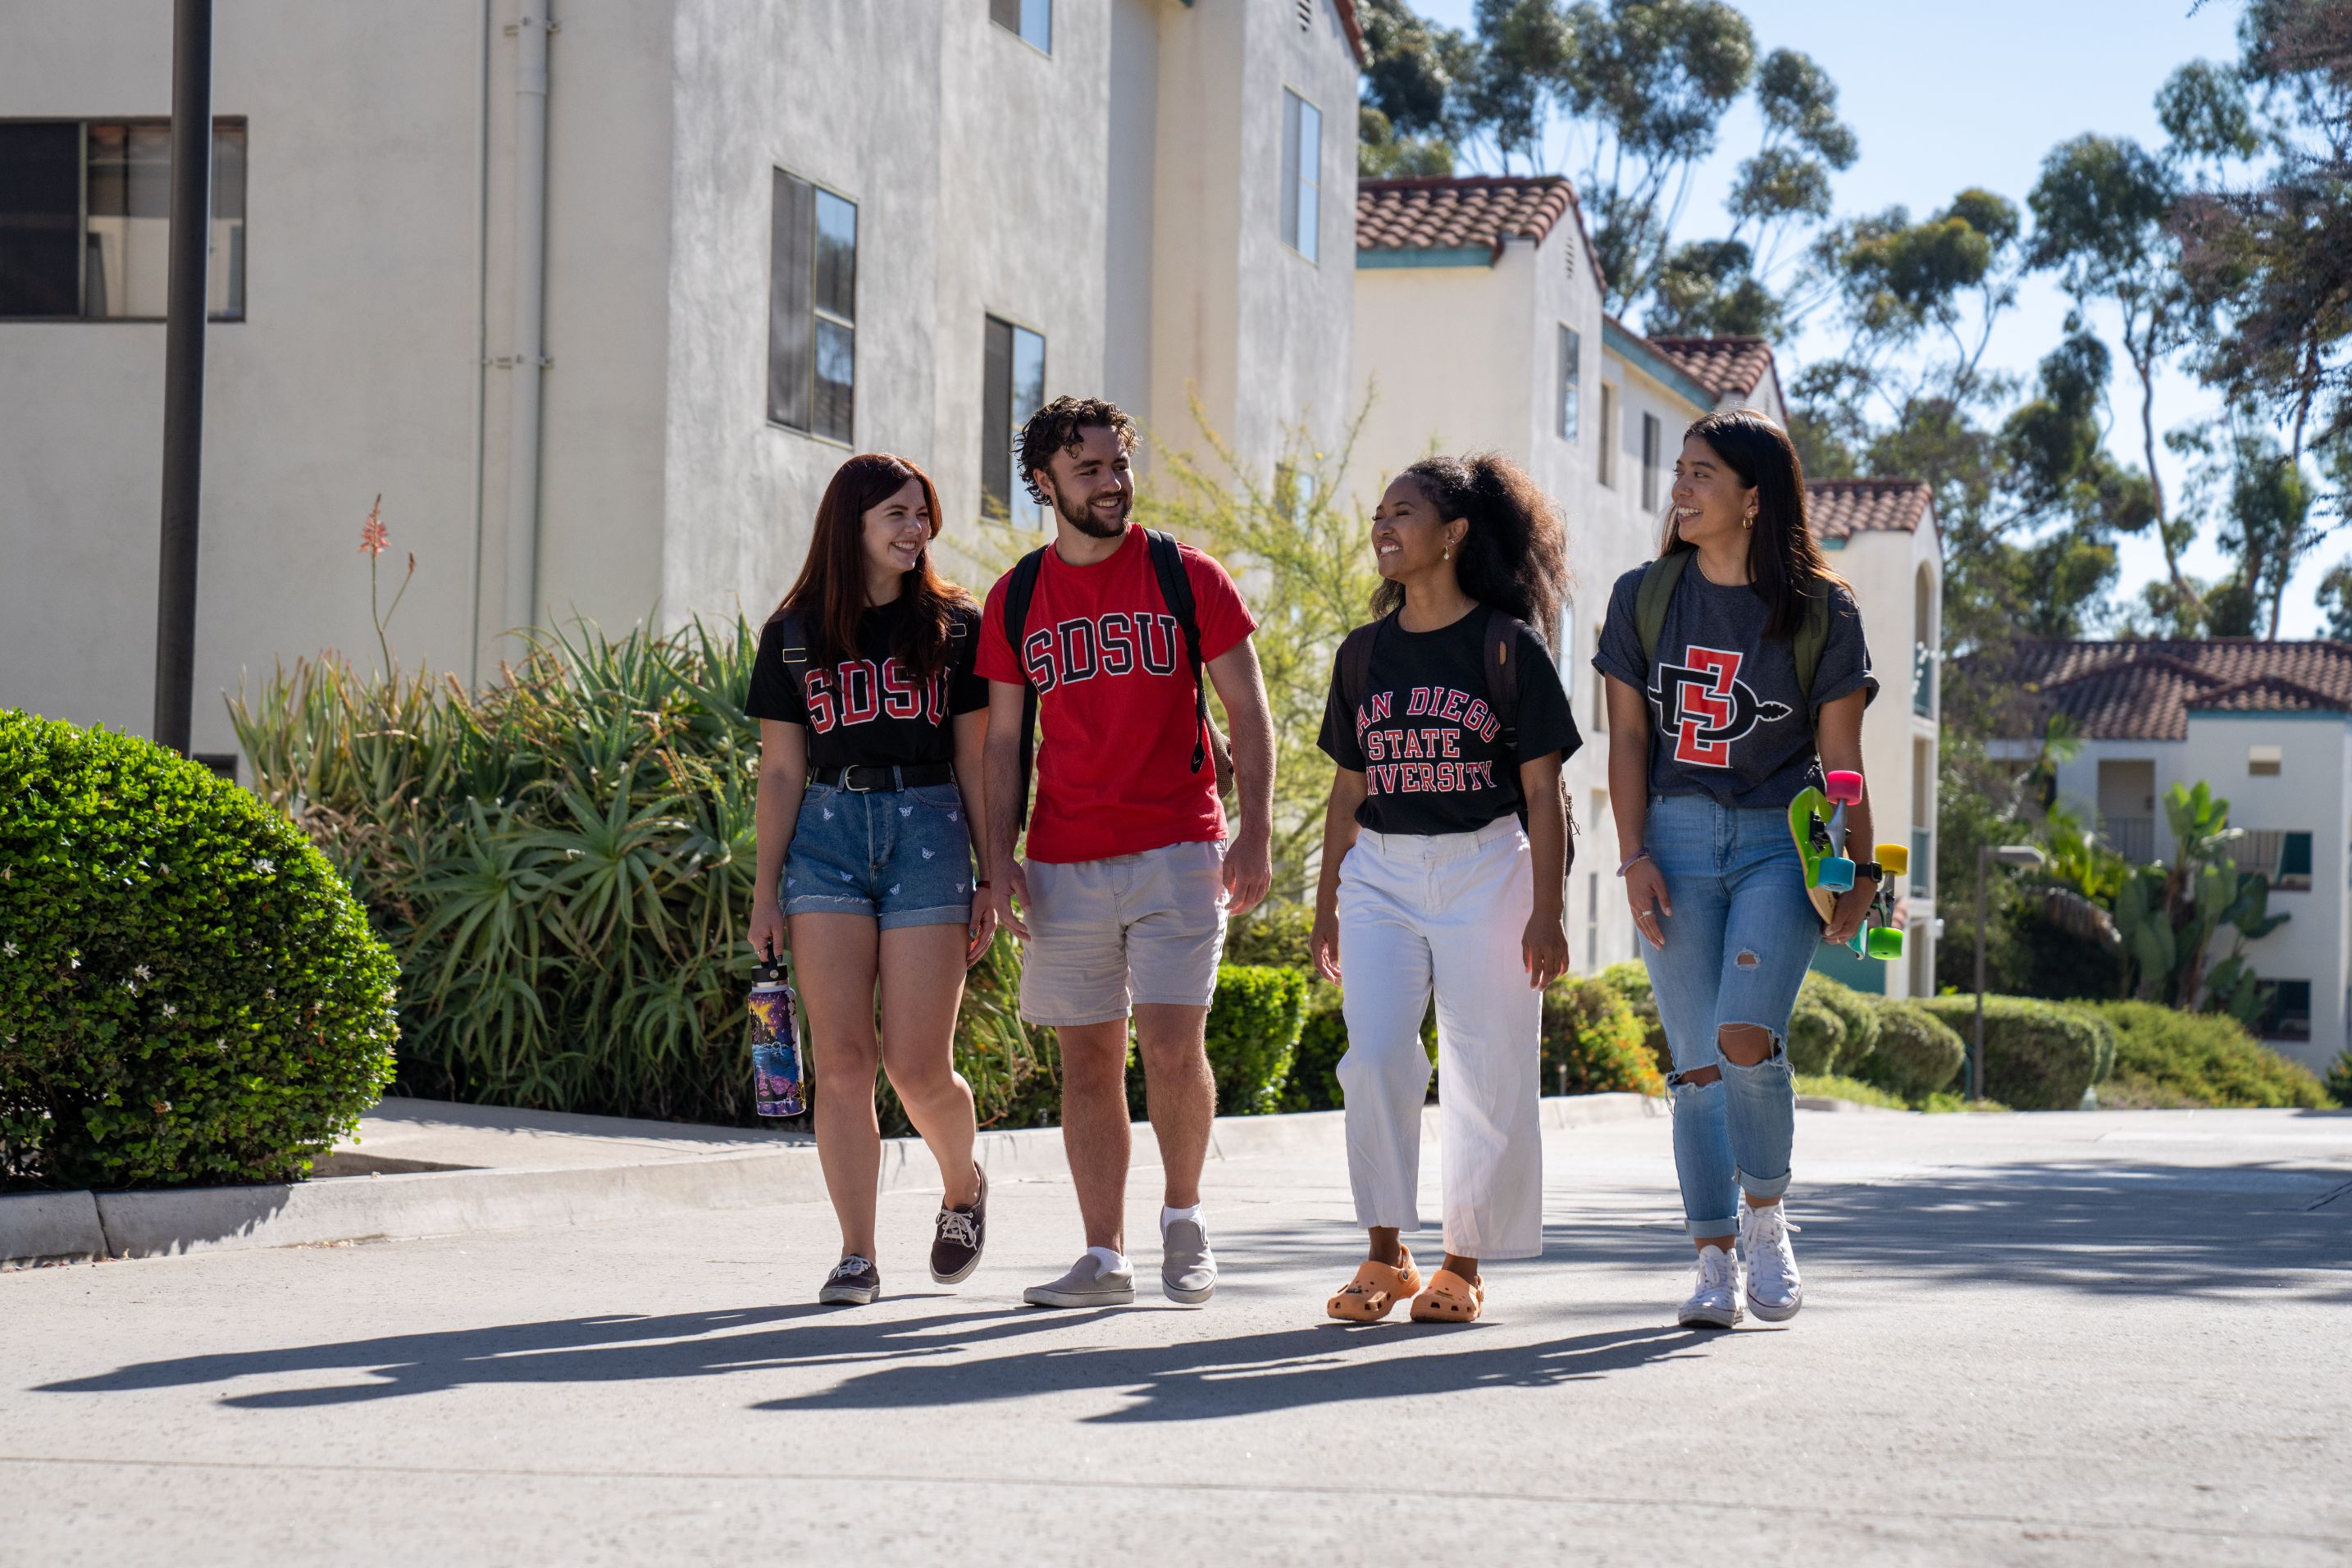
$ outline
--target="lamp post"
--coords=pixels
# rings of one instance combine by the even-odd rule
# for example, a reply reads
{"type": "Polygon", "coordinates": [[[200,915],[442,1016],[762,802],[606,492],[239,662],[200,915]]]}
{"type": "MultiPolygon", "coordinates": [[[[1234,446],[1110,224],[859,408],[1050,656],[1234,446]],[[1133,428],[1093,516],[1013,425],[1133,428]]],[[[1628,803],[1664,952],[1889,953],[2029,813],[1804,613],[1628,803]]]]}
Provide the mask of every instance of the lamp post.
{"type": "Polygon", "coordinates": [[[1986,982],[1986,928],[1987,924],[1986,885],[1990,862],[2014,867],[2046,865],[2047,855],[2036,845],[1980,846],[1978,856],[1976,886],[1975,1013],[1973,1040],[1970,1062],[1970,1099],[1980,1101],[1985,1098],[1984,1024],[1984,995],[1986,982]]]}
{"type": "Polygon", "coordinates": [[[176,0],[174,14],[164,384],[163,461],[152,740],[185,756],[191,746],[204,370],[212,156],[213,0],[176,0]]]}

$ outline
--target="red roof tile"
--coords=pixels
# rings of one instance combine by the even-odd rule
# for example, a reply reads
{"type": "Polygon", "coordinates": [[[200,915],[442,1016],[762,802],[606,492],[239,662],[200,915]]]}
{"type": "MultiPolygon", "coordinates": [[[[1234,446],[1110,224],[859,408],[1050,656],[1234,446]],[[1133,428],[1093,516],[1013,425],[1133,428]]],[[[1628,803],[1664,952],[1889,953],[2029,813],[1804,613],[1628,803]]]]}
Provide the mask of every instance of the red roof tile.
{"type": "Polygon", "coordinates": [[[2334,641],[2269,642],[2250,638],[2221,638],[2199,641],[2097,641],[2079,639],[2024,639],[2011,646],[1986,666],[1972,656],[1967,663],[2029,698],[2011,721],[2040,724],[2052,712],[2063,712],[2084,739],[2185,740],[2189,710],[2239,712],[2352,711],[2352,646],[2334,641]]]}
{"type": "Polygon", "coordinates": [[[1359,180],[1357,187],[1357,238],[1359,250],[1436,249],[1487,246],[1499,255],[1504,237],[1519,235],[1540,244],[1574,200],[1568,180],[1559,176],[1444,176],[1359,180]]]}
{"type": "Polygon", "coordinates": [[[1807,483],[1808,510],[1813,532],[1820,537],[1843,539],[1859,531],[1915,531],[1926,516],[1931,492],[1925,482],[1906,479],[1812,480],[1807,483]]]}
{"type": "Polygon", "coordinates": [[[1343,26],[1348,35],[1355,58],[1360,66],[1366,63],[1365,45],[1355,0],[1333,0],[1343,26]]]}
{"type": "Polygon", "coordinates": [[[1752,336],[1726,336],[1718,337],[1651,337],[1649,341],[1701,384],[1719,397],[1727,393],[1744,395],[1756,390],[1773,363],[1772,350],[1767,339],[1752,336]]]}

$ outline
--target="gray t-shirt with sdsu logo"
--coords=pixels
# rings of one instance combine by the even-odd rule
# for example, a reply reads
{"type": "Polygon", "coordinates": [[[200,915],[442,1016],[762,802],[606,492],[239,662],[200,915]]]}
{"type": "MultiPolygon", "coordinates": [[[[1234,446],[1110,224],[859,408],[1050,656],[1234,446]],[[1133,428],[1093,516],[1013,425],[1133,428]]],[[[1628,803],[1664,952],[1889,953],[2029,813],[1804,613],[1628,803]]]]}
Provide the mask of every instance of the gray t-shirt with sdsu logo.
{"type": "Polygon", "coordinates": [[[1644,659],[1637,626],[1636,603],[1643,568],[1628,571],[1614,584],[1593,668],[1647,693],[1653,726],[1649,784],[1654,795],[1706,795],[1728,807],[1783,808],[1805,787],[1822,783],[1813,729],[1821,708],[1860,689],[1874,699],[1877,691],[1858,609],[1849,593],[1832,588],[1829,628],[1808,703],[1798,684],[1792,640],[1765,638],[1768,605],[1749,585],[1724,586],[1707,581],[1694,559],[1680,574],[1653,660],[1644,659]]]}

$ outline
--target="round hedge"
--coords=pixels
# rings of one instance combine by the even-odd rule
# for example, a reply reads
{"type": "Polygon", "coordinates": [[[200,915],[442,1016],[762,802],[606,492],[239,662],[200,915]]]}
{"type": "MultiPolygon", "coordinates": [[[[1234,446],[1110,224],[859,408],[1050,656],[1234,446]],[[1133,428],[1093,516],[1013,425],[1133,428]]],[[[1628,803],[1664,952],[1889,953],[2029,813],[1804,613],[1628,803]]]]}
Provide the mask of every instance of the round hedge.
{"type": "Polygon", "coordinates": [[[1954,1030],[1925,1009],[1908,1002],[1890,1001],[1880,1004],[1872,1052],[1854,1068],[1854,1076],[1909,1100],[1917,1101],[1950,1087],[1964,1062],[1965,1043],[1954,1030]]]}
{"type": "Polygon", "coordinates": [[[297,1178],[377,1100],[393,1076],[396,965],[341,878],[289,820],[207,769],[142,740],[0,710],[0,1187],[95,1187],[275,1181],[297,1178]]]}

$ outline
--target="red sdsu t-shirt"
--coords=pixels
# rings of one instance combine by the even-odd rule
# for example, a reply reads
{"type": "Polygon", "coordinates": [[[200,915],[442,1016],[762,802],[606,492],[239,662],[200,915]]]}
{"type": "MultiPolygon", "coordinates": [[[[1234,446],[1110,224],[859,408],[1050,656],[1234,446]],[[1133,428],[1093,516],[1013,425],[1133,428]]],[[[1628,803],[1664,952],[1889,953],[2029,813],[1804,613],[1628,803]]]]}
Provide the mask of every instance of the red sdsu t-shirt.
{"type": "MultiPolygon", "coordinates": [[[[1118,551],[1097,565],[1072,566],[1048,545],[1029,608],[1022,662],[1016,663],[1003,630],[1004,579],[992,587],[983,616],[976,668],[988,680],[1019,685],[1024,665],[1039,693],[1039,731],[1027,846],[1029,858],[1056,864],[1100,859],[1225,837],[1213,763],[1190,771],[1196,734],[1193,687],[1180,625],[1161,599],[1142,528],[1131,525],[1118,551]]],[[[1223,656],[1250,635],[1255,625],[1223,566],[1187,544],[1181,547],[1193,593],[1203,661],[1223,656]]]]}

